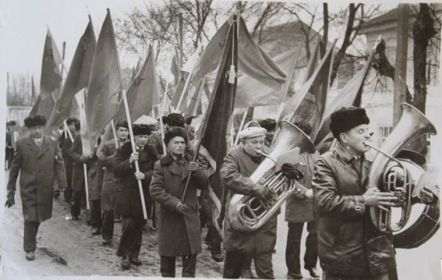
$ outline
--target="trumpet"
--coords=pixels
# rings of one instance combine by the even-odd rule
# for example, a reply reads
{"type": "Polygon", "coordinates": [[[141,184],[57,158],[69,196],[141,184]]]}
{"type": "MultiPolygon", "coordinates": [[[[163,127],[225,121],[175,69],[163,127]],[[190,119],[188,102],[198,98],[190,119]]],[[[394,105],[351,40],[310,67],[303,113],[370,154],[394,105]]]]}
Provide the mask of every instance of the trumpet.
{"type": "Polygon", "coordinates": [[[416,137],[426,133],[435,134],[436,130],[429,120],[419,111],[409,104],[403,103],[402,106],[403,113],[395,128],[379,149],[364,141],[365,145],[377,151],[370,170],[368,181],[368,187],[374,187],[383,192],[392,192],[400,198],[401,216],[398,222],[392,223],[390,207],[383,209],[379,207],[370,207],[370,218],[374,225],[382,232],[390,231],[395,232],[402,230],[408,222],[411,213],[413,188],[416,184],[423,172],[421,168],[417,168],[415,164],[406,160],[396,159],[395,157],[408,142],[416,137]]]}

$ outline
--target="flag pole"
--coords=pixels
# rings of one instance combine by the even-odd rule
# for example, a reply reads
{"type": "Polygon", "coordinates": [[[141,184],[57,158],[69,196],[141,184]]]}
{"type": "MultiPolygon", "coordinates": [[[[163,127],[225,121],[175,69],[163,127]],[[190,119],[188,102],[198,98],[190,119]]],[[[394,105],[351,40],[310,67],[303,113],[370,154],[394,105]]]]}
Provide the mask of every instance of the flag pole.
{"type": "Polygon", "coordinates": [[[193,69],[192,72],[190,72],[187,78],[183,89],[181,93],[180,98],[174,111],[181,112],[180,109],[179,109],[183,101],[186,90],[187,91],[191,78],[191,77],[193,73],[193,69]]]}
{"type": "Polygon", "coordinates": [[[162,105],[160,108],[160,114],[159,118],[160,122],[160,128],[162,141],[162,145],[164,154],[166,154],[166,146],[164,142],[164,125],[162,120],[162,116],[163,116],[165,110],[165,106],[167,95],[169,89],[169,85],[170,84],[166,83],[165,93],[164,93],[162,105]]]}
{"type": "Polygon", "coordinates": [[[237,133],[234,144],[235,147],[238,144],[240,131],[243,129],[247,115],[248,111],[248,107],[247,107],[244,113],[241,121],[240,126],[237,133]]]}
{"type": "MultiPolygon", "coordinates": [[[[132,151],[134,152],[136,151],[136,147],[135,145],[131,118],[128,104],[126,94],[126,93],[123,89],[122,94],[123,92],[123,100],[125,109],[126,117],[127,118],[130,137],[131,147],[132,145],[132,151]]],[[[142,208],[143,214],[144,219],[147,220],[147,214],[145,202],[143,189],[142,188],[142,184],[141,180],[137,180],[139,189],[142,208]]],[[[140,172],[138,160],[133,161],[135,165],[135,169],[137,173],[140,172]]]]}
{"type": "Polygon", "coordinates": [[[87,172],[87,164],[85,163],[83,163],[84,180],[85,182],[86,198],[86,209],[89,210],[90,208],[89,195],[88,191],[89,189],[88,185],[87,172]]]}
{"type": "Polygon", "coordinates": [[[115,144],[117,149],[119,148],[118,145],[118,141],[116,131],[114,120],[112,118],[111,122],[111,126],[113,134],[115,140],[115,144]]]}

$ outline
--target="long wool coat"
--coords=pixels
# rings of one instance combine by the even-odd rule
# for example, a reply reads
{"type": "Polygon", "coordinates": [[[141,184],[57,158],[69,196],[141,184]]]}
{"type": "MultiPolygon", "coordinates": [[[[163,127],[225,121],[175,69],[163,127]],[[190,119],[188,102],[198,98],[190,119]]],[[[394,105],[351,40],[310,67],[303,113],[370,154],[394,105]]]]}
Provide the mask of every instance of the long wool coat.
{"type": "Polygon", "coordinates": [[[249,178],[260,164],[264,158],[263,157],[253,158],[246,154],[241,146],[235,146],[229,151],[224,160],[221,170],[221,176],[224,185],[228,191],[226,202],[226,209],[224,229],[224,237],[223,239],[225,251],[230,251],[237,250],[246,253],[252,253],[269,252],[273,251],[276,243],[277,219],[277,214],[273,215],[261,228],[253,232],[242,232],[234,230],[231,226],[229,216],[230,209],[229,208],[230,200],[234,194],[250,195],[252,191],[256,188],[256,184],[249,178]]]}
{"type": "Polygon", "coordinates": [[[41,222],[50,218],[52,213],[52,203],[54,180],[56,179],[60,188],[66,188],[67,184],[66,181],[64,164],[61,152],[57,142],[44,135],[40,149],[35,143],[32,138],[28,137],[18,140],[16,144],[16,148],[9,176],[9,181],[7,187],[8,191],[15,191],[17,178],[20,171],[20,192],[22,202],[24,221],[36,221],[41,222]]]}
{"type": "Polygon", "coordinates": [[[116,151],[116,147],[115,140],[112,139],[105,142],[97,153],[98,158],[100,163],[104,170],[104,173],[101,196],[101,210],[106,211],[114,210],[115,206],[115,195],[116,191],[121,192],[121,188],[118,187],[118,181],[114,174],[113,169],[113,164],[114,158],[116,151]]]}
{"type": "Polygon", "coordinates": [[[184,203],[189,209],[185,215],[180,214],[176,209],[178,203],[184,191],[186,181],[189,173],[187,170],[189,161],[192,159],[187,155],[183,166],[178,165],[170,154],[166,154],[160,160],[155,163],[155,168],[150,187],[151,196],[160,204],[159,229],[158,237],[159,243],[159,252],[160,256],[180,256],[195,255],[201,251],[201,230],[199,214],[198,213],[197,188],[203,189],[208,187],[208,179],[204,172],[199,169],[193,173],[189,184],[185,198],[184,203]]]}
{"type": "Polygon", "coordinates": [[[300,183],[306,188],[298,192],[293,192],[288,196],[286,204],[285,219],[288,222],[293,223],[297,223],[310,222],[316,220],[316,214],[314,209],[314,205],[313,198],[306,198],[304,194],[307,189],[312,189],[312,184],[314,163],[319,159],[319,153],[311,154],[305,153],[301,153],[302,163],[298,168],[303,172],[304,176],[303,180],[300,183]]]}
{"type": "Polygon", "coordinates": [[[78,134],[74,137],[74,141],[69,152],[70,157],[72,158],[72,172],[71,187],[73,191],[85,191],[85,186],[84,173],[83,164],[90,160],[82,156],[83,151],[82,150],[82,142],[80,134],[78,134]]]}
{"type": "MultiPolygon", "coordinates": [[[[116,206],[123,217],[143,218],[141,199],[137,180],[134,174],[135,172],[135,166],[133,162],[132,165],[129,161],[132,150],[131,143],[127,142],[122,147],[118,149],[114,158],[113,169],[115,175],[119,181],[119,187],[121,187],[121,191],[116,192],[116,206]]],[[[145,177],[142,181],[142,187],[144,194],[144,200],[148,211],[149,205],[148,197],[149,193],[149,185],[153,172],[154,164],[158,157],[158,155],[154,147],[148,144],[147,143],[139,153],[139,158],[138,162],[140,171],[144,173],[145,177]]]]}

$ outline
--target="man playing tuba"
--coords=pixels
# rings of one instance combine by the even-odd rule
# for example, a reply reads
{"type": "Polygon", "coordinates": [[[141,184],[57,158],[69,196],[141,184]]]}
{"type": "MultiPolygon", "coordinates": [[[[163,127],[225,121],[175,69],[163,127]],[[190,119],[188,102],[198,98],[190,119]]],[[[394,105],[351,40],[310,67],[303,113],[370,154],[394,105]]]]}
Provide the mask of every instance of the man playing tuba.
{"type": "MultiPolygon", "coordinates": [[[[231,198],[235,194],[241,194],[256,197],[262,201],[267,201],[271,199],[273,194],[267,187],[253,182],[249,177],[264,159],[262,153],[265,148],[265,139],[266,129],[259,127],[249,127],[240,132],[240,138],[241,144],[230,149],[224,160],[221,170],[221,176],[223,184],[228,192],[226,202],[226,209],[224,229],[224,247],[226,251],[224,266],[223,278],[239,278],[241,274],[241,269],[248,260],[253,259],[258,278],[263,279],[273,279],[274,277],[272,266],[272,256],[276,240],[276,235],[277,215],[275,215],[266,222],[262,227],[255,231],[251,232],[241,232],[233,229],[229,217],[229,207],[231,198]]],[[[299,176],[299,172],[292,164],[284,164],[281,169],[285,175],[293,178],[299,176]]]]}

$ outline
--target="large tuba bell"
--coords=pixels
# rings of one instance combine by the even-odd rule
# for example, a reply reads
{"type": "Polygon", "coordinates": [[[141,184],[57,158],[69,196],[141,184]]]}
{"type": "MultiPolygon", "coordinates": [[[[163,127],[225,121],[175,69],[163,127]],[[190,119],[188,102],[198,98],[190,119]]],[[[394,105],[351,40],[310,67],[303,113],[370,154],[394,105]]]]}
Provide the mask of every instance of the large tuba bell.
{"type": "Polygon", "coordinates": [[[401,216],[397,222],[392,222],[391,206],[383,209],[376,207],[370,207],[370,217],[375,226],[382,232],[397,232],[403,230],[409,219],[412,205],[411,199],[420,178],[426,172],[416,164],[408,160],[394,158],[408,142],[413,139],[426,133],[435,134],[436,130],[429,120],[418,110],[409,104],[401,104],[403,112],[401,118],[392,132],[379,149],[367,143],[364,143],[378,152],[373,160],[369,176],[369,187],[378,187],[381,192],[392,192],[400,198],[401,216]]]}
{"type": "Polygon", "coordinates": [[[294,149],[310,153],[315,151],[314,145],[306,134],[296,126],[286,121],[282,121],[280,129],[271,146],[272,151],[258,167],[250,177],[253,182],[258,183],[270,189],[275,195],[273,201],[262,201],[254,197],[237,194],[233,195],[230,202],[229,211],[229,217],[232,228],[239,231],[250,232],[257,230],[269,219],[273,216],[288,196],[294,189],[303,187],[299,182],[283,175],[275,169],[277,158],[282,155],[294,149]]]}

